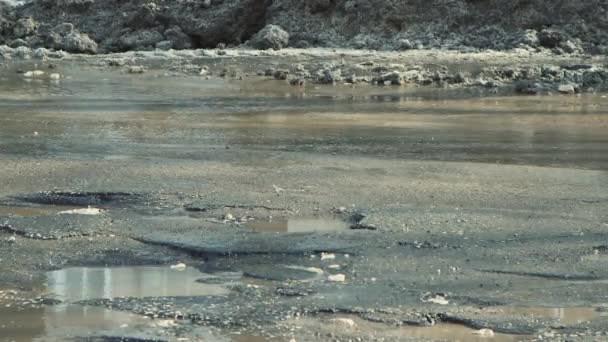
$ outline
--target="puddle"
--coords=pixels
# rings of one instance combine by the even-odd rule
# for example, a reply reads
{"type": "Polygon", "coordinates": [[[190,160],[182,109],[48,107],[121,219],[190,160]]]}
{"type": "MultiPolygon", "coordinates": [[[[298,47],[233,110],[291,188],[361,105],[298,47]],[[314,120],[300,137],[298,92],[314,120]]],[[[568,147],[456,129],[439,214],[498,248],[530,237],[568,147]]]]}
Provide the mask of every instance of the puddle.
{"type": "Polygon", "coordinates": [[[138,266],[134,267],[98,268],[70,268],[47,273],[48,284],[47,289],[48,293],[63,301],[72,302],[91,299],[123,297],[189,296],[221,296],[230,293],[227,288],[219,284],[204,284],[195,281],[210,276],[191,267],[181,270],[173,269],[168,266],[138,266]]]}
{"type": "Polygon", "coordinates": [[[493,337],[486,337],[475,334],[476,330],[461,325],[445,323],[438,324],[430,327],[422,327],[408,326],[398,327],[381,323],[376,323],[367,321],[355,316],[350,315],[328,316],[324,315],[319,317],[295,319],[290,321],[294,325],[320,332],[324,334],[332,333],[338,336],[349,334],[341,337],[348,338],[352,335],[359,337],[368,336],[372,336],[376,339],[384,338],[391,340],[398,340],[402,339],[411,340],[419,339],[428,340],[436,340],[458,342],[508,342],[525,341],[528,336],[495,333],[493,337]],[[352,322],[353,325],[341,323],[340,319],[352,322]]]}
{"type": "Polygon", "coordinates": [[[95,331],[129,331],[138,326],[150,328],[154,323],[148,318],[123,312],[113,311],[104,308],[94,307],[86,307],[75,305],[26,308],[20,309],[0,305],[0,341],[28,342],[33,341],[62,341],[75,336],[86,336],[95,331]]]}
{"type": "Polygon", "coordinates": [[[602,317],[608,316],[608,313],[603,313],[592,307],[573,307],[563,308],[541,307],[498,307],[496,308],[492,308],[484,309],[483,312],[510,315],[539,318],[552,319],[558,320],[561,324],[568,325],[575,325],[584,322],[593,320],[602,317]]]}
{"type": "Polygon", "coordinates": [[[248,223],[247,226],[259,232],[293,233],[313,232],[341,231],[350,229],[350,224],[338,219],[328,219],[317,218],[313,219],[280,219],[269,221],[257,221],[248,223]]]}
{"type": "Polygon", "coordinates": [[[387,333],[396,336],[412,337],[450,341],[457,342],[478,342],[482,341],[503,342],[513,342],[525,340],[526,336],[495,333],[494,337],[486,337],[473,334],[476,330],[463,326],[455,324],[438,324],[431,327],[402,327],[393,332],[388,329],[387,333]]]}

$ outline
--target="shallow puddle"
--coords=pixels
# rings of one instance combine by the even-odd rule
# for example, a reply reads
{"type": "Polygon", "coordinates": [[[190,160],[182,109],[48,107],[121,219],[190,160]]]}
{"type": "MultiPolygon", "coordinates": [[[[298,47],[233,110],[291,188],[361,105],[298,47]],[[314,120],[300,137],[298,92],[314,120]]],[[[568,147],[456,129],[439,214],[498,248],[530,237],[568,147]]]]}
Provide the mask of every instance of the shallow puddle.
{"type": "Polygon", "coordinates": [[[400,336],[411,338],[416,338],[433,339],[445,341],[462,342],[476,342],[481,341],[504,342],[509,342],[522,341],[526,340],[526,336],[505,334],[495,333],[493,337],[486,337],[475,334],[476,330],[461,325],[453,324],[438,324],[431,327],[404,327],[396,329],[397,330],[389,335],[400,336]]]}
{"type": "Polygon", "coordinates": [[[209,276],[192,267],[181,270],[172,269],[168,266],[137,266],[135,267],[96,268],[70,268],[47,273],[48,283],[47,290],[49,294],[60,300],[71,302],[92,299],[122,297],[190,296],[217,296],[226,295],[230,292],[226,287],[216,284],[204,284],[195,281],[209,276]]]}
{"type": "Polygon", "coordinates": [[[316,218],[314,219],[280,219],[269,221],[257,221],[249,223],[247,226],[259,232],[295,233],[310,232],[338,231],[350,229],[350,224],[338,219],[326,219],[316,218]]]}
{"type": "Polygon", "coordinates": [[[96,331],[132,332],[132,329],[138,326],[150,328],[154,323],[149,319],[145,317],[98,307],[87,307],[76,305],[66,305],[42,307],[17,308],[0,305],[0,341],[28,342],[33,341],[64,341],[68,338],[76,336],[86,336],[96,331]]]}
{"type": "Polygon", "coordinates": [[[551,319],[556,320],[565,325],[575,325],[584,322],[593,320],[604,316],[608,316],[608,313],[603,313],[592,307],[570,307],[564,308],[542,307],[501,307],[483,310],[488,312],[502,314],[518,316],[551,319]]]}
{"type": "Polygon", "coordinates": [[[350,315],[328,316],[321,317],[297,319],[290,321],[296,326],[313,329],[316,331],[320,331],[324,334],[331,333],[338,336],[346,334],[344,338],[350,337],[350,335],[357,336],[373,336],[374,340],[379,339],[398,340],[402,339],[407,340],[414,340],[418,339],[427,340],[434,340],[458,342],[507,342],[526,341],[530,336],[496,333],[491,337],[481,336],[476,334],[477,330],[469,328],[463,325],[444,323],[439,324],[429,327],[405,326],[399,327],[392,325],[367,321],[355,316],[350,315]],[[322,330],[318,330],[320,326],[322,330]]]}

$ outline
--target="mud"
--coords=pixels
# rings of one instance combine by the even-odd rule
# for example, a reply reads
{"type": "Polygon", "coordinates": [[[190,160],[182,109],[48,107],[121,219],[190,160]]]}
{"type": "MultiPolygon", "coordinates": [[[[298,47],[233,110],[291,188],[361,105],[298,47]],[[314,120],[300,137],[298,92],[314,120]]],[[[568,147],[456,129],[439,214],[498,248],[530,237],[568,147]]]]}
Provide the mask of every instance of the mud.
{"type": "MultiPolygon", "coordinates": [[[[129,74],[119,67],[109,67],[105,56],[56,61],[55,70],[63,75],[59,82],[26,80],[15,69],[35,70],[34,61],[13,61],[1,71],[0,96],[0,226],[0,289],[14,305],[0,320],[10,317],[16,309],[37,307],[34,314],[72,306],[77,317],[92,312],[145,323],[123,329],[112,319],[93,336],[74,330],[80,340],[174,340],[180,338],[218,340],[316,341],[321,340],[440,340],[457,336],[474,341],[476,329],[493,329],[497,340],[569,339],[582,341],[606,338],[607,317],[602,313],[608,302],[608,272],[605,268],[607,177],[606,97],[603,92],[547,96],[512,96],[512,89],[503,93],[476,92],[471,88],[309,84],[297,89],[272,77],[252,75],[265,64],[296,62],[302,57],[282,49],[280,63],[274,57],[204,58],[191,71],[208,64],[212,74],[237,65],[248,78],[188,75],[191,58],[180,59],[175,74],[167,75],[169,59],[130,55],[128,65],[146,64],[144,74],[129,74]],[[59,214],[89,207],[103,210],[97,215],[59,214]],[[183,274],[169,267],[180,263],[188,265],[183,274]],[[335,318],[351,318],[357,326],[344,325],[335,318]]],[[[4,325],[0,334],[14,340],[24,336],[4,325]]],[[[337,56],[332,51],[310,57],[312,62],[337,56]]],[[[48,329],[58,341],[71,331],[48,329]]],[[[349,56],[359,64],[374,57],[349,56]]],[[[73,320],[84,328],[89,323],[73,320]]],[[[552,56],[552,62],[567,60],[552,56]]]]}

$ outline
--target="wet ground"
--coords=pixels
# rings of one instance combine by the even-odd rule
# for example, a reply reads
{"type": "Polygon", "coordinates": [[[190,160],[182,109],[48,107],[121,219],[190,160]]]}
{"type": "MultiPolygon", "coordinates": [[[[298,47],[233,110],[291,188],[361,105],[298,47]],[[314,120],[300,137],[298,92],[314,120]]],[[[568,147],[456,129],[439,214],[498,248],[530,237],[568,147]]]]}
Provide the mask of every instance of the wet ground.
{"type": "Polygon", "coordinates": [[[7,67],[0,73],[0,341],[113,341],[121,338],[136,341],[214,340],[223,341],[426,340],[494,341],[557,340],[603,341],[608,337],[608,233],[608,100],[604,93],[561,96],[501,96],[460,89],[356,86],[350,85],[293,87],[255,75],[241,80],[168,75],[154,68],[140,76],[64,62],[55,69],[63,78],[25,80],[14,69],[34,67],[26,64],[7,67]]]}

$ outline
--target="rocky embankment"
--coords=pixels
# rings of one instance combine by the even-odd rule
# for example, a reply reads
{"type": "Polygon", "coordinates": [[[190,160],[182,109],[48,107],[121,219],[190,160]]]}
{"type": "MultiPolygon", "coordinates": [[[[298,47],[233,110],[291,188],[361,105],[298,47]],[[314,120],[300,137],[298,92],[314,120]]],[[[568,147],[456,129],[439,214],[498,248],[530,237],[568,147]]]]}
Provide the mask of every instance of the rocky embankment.
{"type": "Polygon", "coordinates": [[[608,52],[608,25],[605,19],[608,8],[606,1],[592,0],[582,2],[537,0],[523,1],[477,0],[408,0],[404,1],[376,0],[146,0],[120,1],[78,0],[45,0],[13,1],[1,0],[0,5],[0,44],[15,46],[43,47],[81,53],[101,53],[161,49],[214,48],[219,45],[236,46],[247,43],[258,48],[280,48],[285,46],[301,48],[316,47],[368,49],[380,50],[451,49],[473,51],[489,49],[502,50],[521,48],[535,51],[548,50],[558,54],[588,53],[601,54],[608,52]]]}
{"type": "MultiPolygon", "coordinates": [[[[206,76],[243,77],[239,67],[215,69],[199,58],[265,56],[278,59],[286,56],[273,51],[287,48],[308,53],[318,47],[335,52],[332,60],[320,59],[278,67],[269,63],[252,72],[300,87],[307,82],[323,84],[350,83],[366,83],[384,86],[410,84],[447,87],[470,86],[491,89],[512,89],[520,93],[533,94],[553,92],[572,93],[600,91],[608,88],[608,69],[600,56],[608,50],[608,32],[604,18],[608,5],[597,0],[579,4],[563,1],[551,2],[536,0],[524,2],[478,1],[429,1],[409,0],[396,3],[387,0],[375,1],[373,7],[370,0],[310,0],[304,1],[276,0],[127,1],[63,0],[58,1],[38,0],[20,2],[0,0],[0,62],[15,59],[64,59],[70,54],[111,54],[137,51],[141,57],[200,60],[188,64],[186,72],[206,76]],[[429,65],[419,58],[419,64],[402,61],[385,62],[352,61],[353,51],[367,51],[382,59],[389,54],[398,54],[402,60],[409,58],[411,52],[478,54],[491,54],[497,50],[516,56],[531,56],[528,62],[520,60],[502,67],[483,63],[475,70],[444,65],[429,65]],[[558,57],[559,63],[546,63],[532,56],[558,57]]],[[[140,73],[146,69],[122,58],[112,58],[107,65],[125,67],[127,72],[140,73]]]]}

